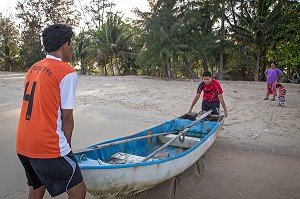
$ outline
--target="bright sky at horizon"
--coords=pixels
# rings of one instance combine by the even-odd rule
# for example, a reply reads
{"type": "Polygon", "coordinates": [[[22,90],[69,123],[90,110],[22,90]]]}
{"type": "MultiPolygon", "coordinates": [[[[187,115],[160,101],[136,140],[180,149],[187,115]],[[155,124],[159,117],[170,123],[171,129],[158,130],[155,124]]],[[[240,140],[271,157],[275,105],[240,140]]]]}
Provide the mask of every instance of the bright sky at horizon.
{"type": "MultiPolygon", "coordinates": [[[[133,18],[134,16],[135,15],[131,13],[132,9],[136,7],[140,9],[142,11],[148,11],[148,9],[149,9],[147,0],[113,0],[116,5],[113,11],[119,11],[123,12],[125,17],[129,17],[133,18]]],[[[1,12],[3,17],[8,17],[15,13],[15,8],[17,4],[18,0],[2,0],[0,10],[0,14],[1,12]]],[[[80,6],[79,1],[83,4],[90,2],[90,0],[75,0],[78,6],[78,10],[80,10],[80,6]]]]}

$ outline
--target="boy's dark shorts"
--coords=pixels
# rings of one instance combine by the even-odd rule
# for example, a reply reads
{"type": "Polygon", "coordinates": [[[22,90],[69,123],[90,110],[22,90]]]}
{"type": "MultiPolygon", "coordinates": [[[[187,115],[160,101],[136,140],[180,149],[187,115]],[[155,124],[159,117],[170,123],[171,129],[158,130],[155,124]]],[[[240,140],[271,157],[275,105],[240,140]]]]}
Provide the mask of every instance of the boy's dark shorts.
{"type": "Polygon", "coordinates": [[[213,110],[212,114],[220,114],[220,101],[209,102],[205,100],[206,101],[202,101],[202,111],[206,111],[213,110]]]}
{"type": "Polygon", "coordinates": [[[47,190],[52,197],[58,196],[82,182],[83,180],[81,172],[75,158],[71,151],[68,155],[57,158],[45,159],[30,158],[17,154],[22,164],[25,169],[25,173],[28,181],[28,186],[32,186],[34,190],[40,188],[43,184],[47,190]]]}

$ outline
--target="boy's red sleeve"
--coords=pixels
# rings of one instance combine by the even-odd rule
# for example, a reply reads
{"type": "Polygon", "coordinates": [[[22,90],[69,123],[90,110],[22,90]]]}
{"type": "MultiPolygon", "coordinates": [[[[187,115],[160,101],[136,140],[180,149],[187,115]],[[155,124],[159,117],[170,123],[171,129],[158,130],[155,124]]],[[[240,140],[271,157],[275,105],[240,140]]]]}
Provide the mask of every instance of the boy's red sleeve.
{"type": "Polygon", "coordinates": [[[217,89],[219,94],[223,94],[223,91],[221,86],[219,82],[215,80],[214,84],[216,85],[217,89]]]}

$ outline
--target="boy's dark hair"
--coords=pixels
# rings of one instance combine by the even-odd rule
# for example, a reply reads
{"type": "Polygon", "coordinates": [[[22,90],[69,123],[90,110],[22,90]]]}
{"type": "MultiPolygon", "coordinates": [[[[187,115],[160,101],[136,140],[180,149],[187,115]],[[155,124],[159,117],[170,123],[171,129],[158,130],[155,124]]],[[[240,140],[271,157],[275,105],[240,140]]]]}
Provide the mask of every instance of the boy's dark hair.
{"type": "Polygon", "coordinates": [[[212,77],[211,73],[209,71],[205,71],[202,75],[202,77],[206,77],[204,76],[208,77],[206,76],[212,77]]]}
{"type": "Polygon", "coordinates": [[[277,83],[276,86],[276,88],[278,88],[282,86],[280,83],[277,83]]]}
{"type": "Polygon", "coordinates": [[[48,53],[51,52],[58,50],[65,42],[71,43],[71,39],[74,34],[71,27],[67,25],[63,24],[53,24],[55,25],[51,25],[45,28],[42,34],[43,46],[44,44],[45,49],[48,53]]]}

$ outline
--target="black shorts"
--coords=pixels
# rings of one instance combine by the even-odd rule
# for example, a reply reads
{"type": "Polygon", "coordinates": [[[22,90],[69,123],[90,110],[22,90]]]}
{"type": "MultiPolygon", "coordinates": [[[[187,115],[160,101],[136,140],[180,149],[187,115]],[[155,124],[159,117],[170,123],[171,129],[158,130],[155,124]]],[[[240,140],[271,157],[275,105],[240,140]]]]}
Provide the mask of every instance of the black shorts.
{"type": "Polygon", "coordinates": [[[47,190],[52,197],[58,196],[63,193],[82,182],[83,180],[81,172],[74,156],[71,151],[68,155],[57,158],[45,159],[30,158],[17,154],[22,164],[25,169],[25,173],[28,181],[28,186],[32,186],[34,190],[40,188],[43,184],[47,190]]]}
{"type": "Polygon", "coordinates": [[[213,110],[212,114],[220,114],[220,101],[209,102],[207,101],[202,101],[202,111],[206,111],[213,110]]]}

